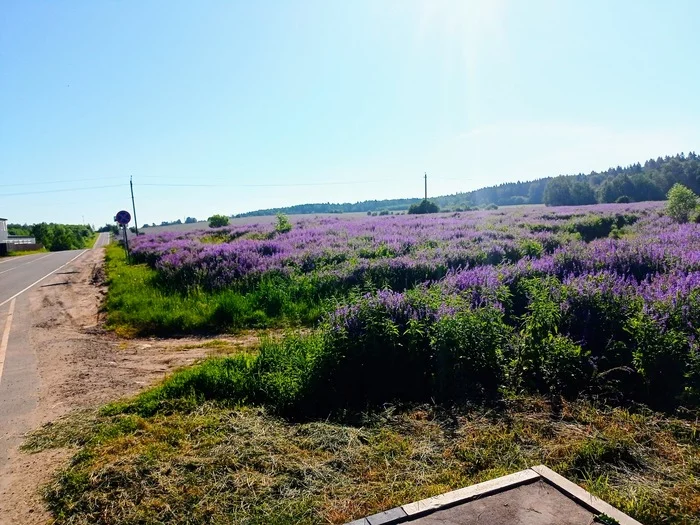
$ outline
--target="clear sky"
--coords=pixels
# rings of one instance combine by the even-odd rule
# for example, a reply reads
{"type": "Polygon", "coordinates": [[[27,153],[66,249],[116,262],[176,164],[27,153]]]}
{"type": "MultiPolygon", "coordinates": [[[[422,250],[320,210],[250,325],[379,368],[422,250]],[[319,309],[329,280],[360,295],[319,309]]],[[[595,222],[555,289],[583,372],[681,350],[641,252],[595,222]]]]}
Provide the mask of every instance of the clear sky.
{"type": "Polygon", "coordinates": [[[470,190],[495,183],[604,169],[664,155],[700,149],[700,30],[700,3],[696,0],[465,0],[173,1],[61,1],[3,0],[0,11],[0,214],[15,222],[47,221],[104,224],[121,208],[130,208],[128,177],[134,175],[139,221],[155,222],[308,202],[339,202],[422,195],[422,173],[427,170],[431,195],[470,190]]]}

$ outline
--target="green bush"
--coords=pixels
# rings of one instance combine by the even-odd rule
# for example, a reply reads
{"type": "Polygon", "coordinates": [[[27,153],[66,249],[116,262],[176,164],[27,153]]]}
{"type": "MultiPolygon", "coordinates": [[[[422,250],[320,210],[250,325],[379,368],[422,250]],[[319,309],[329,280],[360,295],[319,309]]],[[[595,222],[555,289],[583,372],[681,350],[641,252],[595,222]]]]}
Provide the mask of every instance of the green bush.
{"type": "Polygon", "coordinates": [[[216,214],[208,218],[209,226],[211,228],[215,228],[227,226],[229,223],[229,217],[225,215],[220,214],[216,214]]]}
{"type": "Polygon", "coordinates": [[[277,214],[277,220],[275,230],[278,233],[287,233],[291,231],[293,227],[292,223],[290,221],[286,215],[279,213],[281,214],[277,214]]]}
{"type": "Polygon", "coordinates": [[[431,353],[434,359],[433,393],[436,399],[443,401],[467,398],[481,398],[494,396],[504,381],[505,362],[503,349],[507,342],[511,330],[503,323],[502,314],[495,309],[483,308],[484,309],[460,311],[453,316],[443,317],[430,327],[431,339],[431,353]]]}
{"type": "Polygon", "coordinates": [[[668,202],[666,208],[666,213],[675,221],[681,223],[688,222],[689,218],[696,208],[698,203],[698,197],[692,190],[680,184],[676,183],[669,191],[667,195],[668,202]]]}
{"type": "Polygon", "coordinates": [[[646,391],[636,396],[655,408],[671,408],[680,400],[684,392],[686,381],[687,367],[691,360],[691,354],[692,350],[688,336],[679,330],[675,329],[666,329],[644,312],[628,321],[626,328],[630,332],[633,351],[632,360],[636,370],[644,380],[646,391]]]}
{"type": "Polygon", "coordinates": [[[425,199],[420,203],[411,205],[408,210],[408,214],[423,214],[436,213],[440,211],[438,205],[431,201],[425,199]]]}
{"type": "Polygon", "coordinates": [[[543,245],[539,242],[535,240],[531,239],[525,239],[520,243],[519,250],[519,256],[540,257],[544,253],[544,249],[543,245]]]}

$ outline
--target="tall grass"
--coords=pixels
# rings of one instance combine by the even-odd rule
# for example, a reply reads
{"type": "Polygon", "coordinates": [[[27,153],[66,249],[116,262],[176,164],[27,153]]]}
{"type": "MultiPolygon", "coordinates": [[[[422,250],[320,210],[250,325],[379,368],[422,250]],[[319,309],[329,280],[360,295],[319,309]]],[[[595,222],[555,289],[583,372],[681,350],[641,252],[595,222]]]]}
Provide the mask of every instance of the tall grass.
{"type": "Polygon", "coordinates": [[[326,304],[303,278],[282,280],[273,276],[262,279],[257,288],[248,292],[229,290],[210,292],[195,289],[184,292],[174,290],[163,283],[156,271],[144,264],[128,265],[122,248],[113,245],[106,248],[106,272],[109,288],[105,306],[108,316],[108,326],[125,336],[146,335],[175,335],[185,333],[235,331],[244,327],[275,327],[311,324],[321,316],[326,304]]]}

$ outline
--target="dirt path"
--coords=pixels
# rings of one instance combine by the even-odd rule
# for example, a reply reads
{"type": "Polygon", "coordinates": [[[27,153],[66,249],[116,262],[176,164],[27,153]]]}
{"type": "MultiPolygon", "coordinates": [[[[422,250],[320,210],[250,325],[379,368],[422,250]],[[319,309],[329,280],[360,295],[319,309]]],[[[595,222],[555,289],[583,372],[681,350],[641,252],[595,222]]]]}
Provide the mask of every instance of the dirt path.
{"type": "MultiPolygon", "coordinates": [[[[23,418],[22,425],[13,430],[18,436],[27,428],[36,428],[76,409],[92,408],[126,395],[132,394],[161,379],[170,371],[200,359],[212,351],[200,346],[207,341],[201,339],[141,340],[121,340],[102,329],[99,307],[106,291],[102,271],[103,250],[92,250],[67,267],[62,275],[55,275],[27,293],[27,311],[31,321],[28,336],[29,351],[35,355],[38,381],[35,407],[23,418]]],[[[50,517],[39,494],[40,488],[71,455],[71,450],[51,450],[35,454],[23,453],[15,446],[9,451],[7,460],[0,469],[0,525],[46,523],[50,517]]],[[[258,339],[252,334],[230,339],[234,346],[250,346],[258,339]]]]}

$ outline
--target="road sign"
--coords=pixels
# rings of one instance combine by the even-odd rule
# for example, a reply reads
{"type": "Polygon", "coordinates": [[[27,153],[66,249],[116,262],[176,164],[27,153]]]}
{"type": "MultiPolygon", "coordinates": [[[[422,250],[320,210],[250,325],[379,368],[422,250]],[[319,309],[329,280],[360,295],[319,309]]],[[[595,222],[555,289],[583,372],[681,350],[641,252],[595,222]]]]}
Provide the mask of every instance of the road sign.
{"type": "Polygon", "coordinates": [[[115,222],[116,222],[121,225],[124,226],[128,225],[131,219],[131,215],[128,211],[122,210],[123,211],[119,211],[115,217],[115,222]]]}

